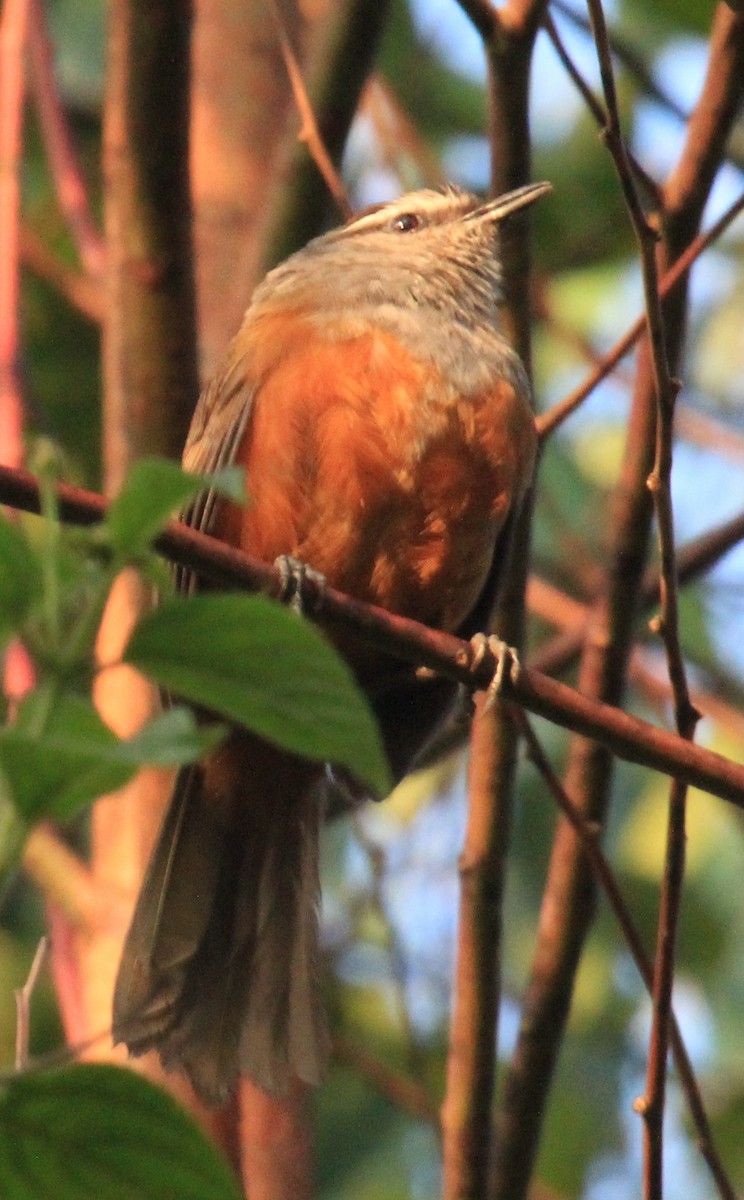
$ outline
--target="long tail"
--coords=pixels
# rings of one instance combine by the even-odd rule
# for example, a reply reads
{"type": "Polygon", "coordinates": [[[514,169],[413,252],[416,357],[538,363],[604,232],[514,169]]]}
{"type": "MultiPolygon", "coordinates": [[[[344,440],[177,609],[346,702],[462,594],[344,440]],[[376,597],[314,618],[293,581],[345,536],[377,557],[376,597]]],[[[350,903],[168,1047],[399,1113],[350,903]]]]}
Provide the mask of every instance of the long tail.
{"type": "Polygon", "coordinates": [[[247,1075],[268,1092],[283,1093],[292,1077],[316,1084],[324,1072],[328,1040],[318,982],[318,847],[322,800],[317,767],[282,754],[258,738],[236,732],[204,765],[181,771],[136,907],[124,949],[114,996],[114,1037],[136,1055],[155,1047],[166,1069],[182,1069],[205,1100],[215,1104],[224,1099],[239,1072],[247,1075]]]}

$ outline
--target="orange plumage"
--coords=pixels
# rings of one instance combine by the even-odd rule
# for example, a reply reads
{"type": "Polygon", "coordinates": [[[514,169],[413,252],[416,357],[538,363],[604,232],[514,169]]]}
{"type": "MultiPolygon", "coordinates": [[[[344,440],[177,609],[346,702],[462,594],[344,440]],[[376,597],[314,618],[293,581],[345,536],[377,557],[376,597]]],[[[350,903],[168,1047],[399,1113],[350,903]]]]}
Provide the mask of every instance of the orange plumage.
{"type": "MultiPolygon", "coordinates": [[[[193,524],[268,562],[286,554],[307,563],[340,590],[444,630],[468,636],[487,626],[516,514],[532,474],[536,442],[525,373],[499,327],[500,278],[498,224],[548,189],[535,184],[484,207],[460,192],[421,192],[382,207],[317,240],[271,273],[257,291],[219,373],[200,399],[183,458],[187,468],[206,472],[230,462],[245,467],[249,502],[245,509],[202,496],[189,516],[193,524]]],[[[136,1054],[154,1045],[166,1066],[183,1069],[205,1098],[219,1100],[241,1070],[268,1090],[281,1091],[293,1077],[316,1083],[321,1077],[327,1042],[317,980],[318,839],[326,778],[322,765],[291,757],[246,731],[235,730],[223,747],[198,767],[181,772],[135,913],[116,986],[114,1032],[136,1054]]],[[[395,777],[405,773],[452,703],[455,688],[445,679],[420,680],[409,667],[346,642],[341,646],[371,700],[395,777]]]]}

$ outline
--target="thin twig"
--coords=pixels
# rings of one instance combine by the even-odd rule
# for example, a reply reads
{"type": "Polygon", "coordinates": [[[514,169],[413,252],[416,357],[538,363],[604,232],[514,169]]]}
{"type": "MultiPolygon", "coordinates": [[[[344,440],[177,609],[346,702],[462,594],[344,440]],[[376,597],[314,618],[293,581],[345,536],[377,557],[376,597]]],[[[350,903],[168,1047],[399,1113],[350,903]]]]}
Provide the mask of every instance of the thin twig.
{"type": "MultiPolygon", "coordinates": [[[[638,317],[625,334],[600,360],[596,367],[582,384],[547,412],[537,416],[538,431],[541,439],[545,438],[563,423],[613,370],[640,338],[646,329],[646,319],[645,314],[638,317]]],[[[666,299],[681,280],[686,276],[694,262],[713,244],[744,209],[744,193],[742,193],[725,211],[706,233],[702,233],[695,237],[669,270],[661,278],[658,287],[660,299],[666,299]]]]}
{"type": "Polygon", "coordinates": [[[75,310],[92,323],[101,325],[104,313],[104,296],[101,284],[77,268],[71,268],[56,255],[28,223],[20,223],[20,252],[23,265],[57,291],[75,310]]]}
{"type": "MultiPolygon", "coordinates": [[[[518,705],[512,705],[512,712],[529,749],[529,755],[543,778],[560,810],[578,835],[589,863],[606,895],[634,962],[649,993],[653,990],[654,966],[643,945],[641,937],[626,904],[612,869],[603,852],[598,838],[599,830],[590,824],[570,799],[553,769],[528,717],[518,705]]],[[[728,1200],[736,1200],[736,1194],[719,1157],[698,1084],[677,1022],[672,1011],[670,1015],[670,1041],[681,1083],[697,1131],[699,1148],[711,1171],[721,1196],[728,1200]]]]}
{"type": "MultiPolygon", "coordinates": [[[[581,95],[599,128],[603,129],[607,123],[607,114],[591,88],[570,56],[551,16],[548,12],[544,17],[543,25],[563,66],[581,95]]],[[[658,197],[658,186],[632,152],[628,150],[628,159],[634,172],[652,196],[658,197]]]]}
{"type": "MultiPolygon", "coordinates": [[[[676,567],[679,583],[686,583],[697,579],[719,561],[744,539],[744,513],[739,513],[728,521],[686,543],[678,553],[676,567]]],[[[536,652],[531,662],[534,669],[549,674],[559,674],[570,666],[580,651],[586,634],[586,624],[583,620],[575,628],[548,641],[536,652]]],[[[643,576],[640,602],[642,610],[648,610],[659,601],[659,572],[651,566],[643,576]]]]}
{"type": "Polygon", "coordinates": [[[380,144],[384,162],[400,174],[401,160],[406,157],[415,164],[420,174],[429,187],[441,186],[447,181],[441,164],[424,139],[411,116],[405,109],[389,82],[380,73],[370,77],[363,91],[360,103],[360,110],[369,116],[380,144]]]}
{"type": "MultiPolygon", "coordinates": [[[[676,573],[671,482],[674,407],[680,384],[671,377],[657,270],[656,237],[644,213],[636,190],[621,130],[608,35],[600,0],[587,0],[599,60],[608,118],[604,136],[618,175],[639,247],[657,403],[655,460],[648,484],[654,501],[661,555],[660,595],[662,612],[654,625],[663,638],[674,699],[676,723],[681,737],[692,740],[699,715],[690,700],[679,634],[678,583],[676,573]]],[[[658,937],[653,986],[653,1015],[645,1096],[638,1109],[644,1116],[644,1194],[647,1200],[662,1200],[663,1120],[676,942],[684,872],[687,783],[673,778],[670,794],[666,856],[658,922],[658,937]]]]}
{"type": "Polygon", "coordinates": [[[385,1063],[346,1034],[336,1033],[333,1038],[333,1052],[337,1059],[358,1074],[399,1110],[427,1123],[439,1134],[440,1130],[439,1114],[436,1100],[422,1084],[385,1063]]]}
{"type": "MultiPolygon", "coordinates": [[[[615,30],[609,30],[609,39],[614,56],[639,84],[648,97],[664,107],[685,125],[689,119],[689,113],[667,92],[661,88],[639,53],[615,30]]],[[[563,0],[553,0],[554,9],[575,27],[591,37],[591,24],[585,12],[575,9],[563,0]]]]}
{"type": "Polygon", "coordinates": [[[388,913],[384,893],[384,886],[387,874],[387,855],[384,848],[369,835],[358,815],[353,820],[354,836],[367,859],[371,877],[371,884],[368,895],[376,915],[382,926],[394,989],[398,1018],[405,1041],[409,1068],[414,1069],[417,1064],[417,1049],[414,1025],[406,994],[407,982],[407,970],[404,950],[396,928],[388,913]]]}
{"type": "Polygon", "coordinates": [[[737,430],[730,427],[721,418],[713,417],[689,404],[678,403],[675,412],[675,432],[677,437],[710,452],[740,464],[744,463],[744,436],[737,430]]]}
{"type": "Polygon", "coordinates": [[[102,278],[105,266],[105,244],[93,218],[87,190],[68,120],[56,84],[52,46],[49,36],[44,8],[40,0],[29,0],[29,17],[28,40],[33,86],[42,134],[53,181],[61,209],[66,219],[83,266],[90,278],[98,280],[102,278]]]}
{"type": "MultiPolygon", "coordinates": [[[[90,1050],[110,1044],[111,1034],[111,1028],[110,1023],[108,1027],[73,1045],[62,1045],[40,1055],[34,1055],[33,1060],[28,1062],[24,1069],[30,1072],[36,1072],[46,1070],[52,1070],[82,1059],[90,1050]]],[[[14,1067],[13,1071],[0,1071],[0,1088],[6,1087],[15,1077],[17,1073],[14,1067]]]]}
{"type": "MultiPolygon", "coordinates": [[[[574,632],[577,628],[585,626],[588,616],[587,606],[543,579],[532,576],[528,586],[528,607],[530,612],[545,622],[561,630],[574,632]]],[[[652,701],[665,718],[673,698],[668,676],[663,679],[658,674],[656,657],[643,646],[635,646],[631,660],[629,676],[639,688],[644,698],[652,701]]],[[[744,712],[708,689],[696,685],[692,694],[693,703],[705,716],[740,738],[744,732],[744,712]]],[[[452,740],[447,749],[454,749],[458,743],[451,730],[452,740]]],[[[741,537],[744,538],[744,519],[741,523],[741,537]]]]}
{"type": "Polygon", "coordinates": [[[16,1006],[16,1021],[15,1067],[18,1072],[27,1066],[29,1054],[30,1020],[30,1003],[48,950],[48,940],[44,935],[39,942],[25,983],[21,988],[15,989],[14,994],[16,1006]]]}
{"type": "Polygon", "coordinates": [[[304,141],[341,213],[347,219],[353,215],[353,209],[344,186],[323,142],[308,94],[299,63],[293,49],[278,7],[274,0],[265,0],[276,26],[278,40],[301,122],[299,140],[304,141]]]}

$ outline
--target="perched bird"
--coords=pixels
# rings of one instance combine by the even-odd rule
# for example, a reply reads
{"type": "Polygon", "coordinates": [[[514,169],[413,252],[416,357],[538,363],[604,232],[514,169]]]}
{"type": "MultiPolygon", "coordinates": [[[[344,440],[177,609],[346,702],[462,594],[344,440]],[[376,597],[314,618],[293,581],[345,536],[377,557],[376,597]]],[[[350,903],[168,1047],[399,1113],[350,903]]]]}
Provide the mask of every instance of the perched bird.
{"type": "MultiPolygon", "coordinates": [[[[245,468],[250,503],[243,508],[205,493],[187,516],[192,525],[269,562],[289,555],[321,573],[333,587],[442,630],[469,637],[486,628],[506,560],[511,529],[533,472],[536,437],[525,370],[499,324],[503,285],[498,242],[502,223],[550,190],[538,182],[485,204],[458,190],[416,192],[367,211],[310,243],[268,274],[258,287],[219,371],[199,400],[182,460],[188,469],[206,473],[230,463],[245,468]]],[[[241,1072],[270,1092],[281,1093],[292,1077],[315,1084],[322,1076],[328,1041],[318,982],[318,842],[327,776],[324,766],[289,754],[238,727],[202,764],[181,771],[137,904],[117,979],[113,1034],[136,1055],[154,1046],[166,1068],[183,1070],[206,1100],[219,1103],[241,1072]]],[[[402,778],[453,703],[456,687],[446,679],[421,678],[407,665],[348,642],[340,647],[373,705],[395,779],[402,778]]]]}

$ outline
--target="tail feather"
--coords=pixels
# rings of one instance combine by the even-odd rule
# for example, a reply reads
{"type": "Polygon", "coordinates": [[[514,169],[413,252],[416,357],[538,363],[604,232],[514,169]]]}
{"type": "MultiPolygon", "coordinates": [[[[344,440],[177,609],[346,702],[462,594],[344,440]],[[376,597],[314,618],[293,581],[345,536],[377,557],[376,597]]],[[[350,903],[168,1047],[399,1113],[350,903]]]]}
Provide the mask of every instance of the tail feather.
{"type": "Polygon", "coordinates": [[[212,1103],[224,1098],[240,1070],[269,1092],[282,1093],[292,1077],[318,1083],[327,1055],[327,1034],[318,985],[318,854],[322,799],[317,767],[280,754],[258,739],[238,733],[202,767],[182,771],[146,876],[124,950],[114,998],[114,1036],[136,1054],[155,1047],[167,1069],[183,1069],[199,1093],[212,1103]]]}
{"type": "Polygon", "coordinates": [[[321,806],[316,798],[304,806],[303,821],[285,821],[262,866],[266,877],[261,893],[263,903],[258,914],[258,928],[247,997],[248,1006],[240,1044],[240,1067],[265,1089],[275,1091],[288,1071],[309,1083],[320,1083],[327,1054],[327,1036],[322,1008],[318,1001],[319,992],[317,938],[319,835],[321,806]],[[276,962],[283,961],[285,970],[278,975],[276,962]]]}

